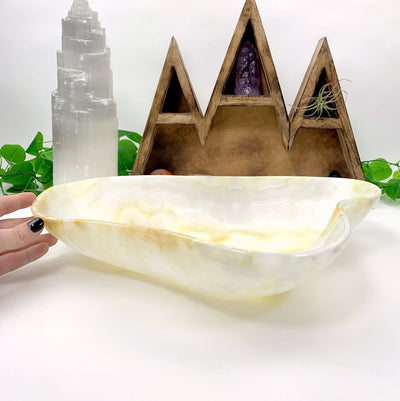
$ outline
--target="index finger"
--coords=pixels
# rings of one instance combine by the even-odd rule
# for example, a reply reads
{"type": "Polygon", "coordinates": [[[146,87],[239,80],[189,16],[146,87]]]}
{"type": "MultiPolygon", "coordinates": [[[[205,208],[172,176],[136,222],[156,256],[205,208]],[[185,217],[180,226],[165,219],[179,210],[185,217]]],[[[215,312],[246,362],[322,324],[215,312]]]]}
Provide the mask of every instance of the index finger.
{"type": "Polygon", "coordinates": [[[2,216],[13,212],[19,209],[22,209],[31,206],[36,197],[35,193],[25,192],[27,193],[22,193],[14,195],[2,196],[0,198],[0,216],[2,216]]]}

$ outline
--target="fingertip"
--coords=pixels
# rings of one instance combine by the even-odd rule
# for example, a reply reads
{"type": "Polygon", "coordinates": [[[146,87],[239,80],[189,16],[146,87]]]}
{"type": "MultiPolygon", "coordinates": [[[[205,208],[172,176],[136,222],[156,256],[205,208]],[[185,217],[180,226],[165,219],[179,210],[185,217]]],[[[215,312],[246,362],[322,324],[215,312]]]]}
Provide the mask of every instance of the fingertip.
{"type": "Polygon", "coordinates": [[[14,252],[11,252],[6,254],[0,255],[0,276],[15,270],[40,258],[46,254],[49,250],[49,246],[47,242],[40,242],[28,248],[14,252]]]}
{"type": "Polygon", "coordinates": [[[27,197],[27,198],[29,197],[34,199],[36,198],[36,194],[32,192],[25,192],[21,193],[21,195],[27,197]]]}
{"type": "Polygon", "coordinates": [[[17,195],[19,197],[18,199],[19,207],[17,208],[21,209],[29,207],[32,205],[36,198],[36,196],[34,193],[30,192],[24,192],[17,195]]]}
{"type": "Polygon", "coordinates": [[[48,243],[50,247],[55,245],[58,241],[58,239],[56,237],[52,236],[51,235],[50,241],[48,243]]]}
{"type": "Polygon", "coordinates": [[[38,252],[42,253],[44,254],[48,252],[50,247],[48,243],[46,242],[42,242],[36,245],[38,245],[38,252]]]}
{"type": "Polygon", "coordinates": [[[17,210],[26,208],[32,205],[32,204],[36,198],[35,194],[31,192],[25,192],[23,193],[15,194],[6,196],[2,196],[0,200],[0,216],[2,216],[13,212],[17,210]]]}
{"type": "Polygon", "coordinates": [[[46,254],[49,250],[49,244],[46,242],[41,242],[37,244],[36,244],[31,247],[26,249],[28,263],[38,259],[46,254]]]}
{"type": "Polygon", "coordinates": [[[31,205],[36,198],[36,196],[34,193],[30,192],[24,192],[17,195],[19,198],[19,199],[23,205],[27,205],[26,207],[31,205]]]}

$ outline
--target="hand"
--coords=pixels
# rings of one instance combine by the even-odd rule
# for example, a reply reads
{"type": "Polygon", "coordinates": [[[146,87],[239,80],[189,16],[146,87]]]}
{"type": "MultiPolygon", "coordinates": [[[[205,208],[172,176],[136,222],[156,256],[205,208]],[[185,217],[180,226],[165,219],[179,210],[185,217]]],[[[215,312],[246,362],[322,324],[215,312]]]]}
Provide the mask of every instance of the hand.
{"type": "MultiPolygon", "coordinates": [[[[14,218],[0,220],[0,276],[25,265],[37,259],[46,254],[50,246],[56,245],[57,239],[49,234],[40,234],[44,225],[43,220],[30,218],[14,218]]],[[[22,193],[20,194],[0,197],[0,217],[17,210],[28,207],[32,204],[36,197],[34,193],[22,193]]]]}

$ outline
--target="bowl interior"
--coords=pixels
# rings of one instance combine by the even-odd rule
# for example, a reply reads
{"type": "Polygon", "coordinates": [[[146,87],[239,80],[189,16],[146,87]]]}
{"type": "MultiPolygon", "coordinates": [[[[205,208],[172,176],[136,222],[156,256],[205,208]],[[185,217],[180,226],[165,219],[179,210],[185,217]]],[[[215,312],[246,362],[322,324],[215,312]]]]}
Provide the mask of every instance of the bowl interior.
{"type": "Polygon", "coordinates": [[[323,246],[324,242],[319,239],[326,234],[327,228],[336,234],[330,240],[336,240],[341,232],[332,222],[332,217],[338,219],[338,205],[345,200],[353,205],[359,199],[376,197],[376,187],[365,182],[353,180],[297,177],[241,177],[133,176],[96,179],[66,184],[50,189],[37,201],[36,212],[46,217],[64,220],[92,220],[125,225],[150,227],[192,237],[197,241],[205,241],[245,250],[268,252],[300,252],[315,246],[323,246]]]}

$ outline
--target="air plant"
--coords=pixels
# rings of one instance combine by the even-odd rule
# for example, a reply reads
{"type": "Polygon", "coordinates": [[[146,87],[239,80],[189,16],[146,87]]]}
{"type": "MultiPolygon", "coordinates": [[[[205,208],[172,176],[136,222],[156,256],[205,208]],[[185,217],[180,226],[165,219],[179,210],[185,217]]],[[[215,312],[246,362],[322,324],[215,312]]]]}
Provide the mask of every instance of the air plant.
{"type": "Polygon", "coordinates": [[[346,94],[346,92],[341,89],[338,81],[334,81],[326,84],[321,87],[317,95],[310,98],[308,106],[297,108],[300,110],[304,110],[304,117],[312,117],[316,120],[325,117],[337,117],[336,111],[340,108],[336,106],[336,102],[341,95],[342,94],[346,94]]]}

